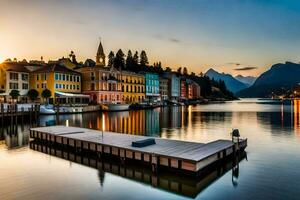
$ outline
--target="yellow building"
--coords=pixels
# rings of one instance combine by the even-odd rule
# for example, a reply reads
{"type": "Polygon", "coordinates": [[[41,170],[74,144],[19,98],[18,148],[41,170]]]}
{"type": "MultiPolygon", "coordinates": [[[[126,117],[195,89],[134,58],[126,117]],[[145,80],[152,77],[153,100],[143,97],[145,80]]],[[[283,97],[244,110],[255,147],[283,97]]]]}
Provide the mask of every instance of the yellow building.
{"type": "Polygon", "coordinates": [[[122,100],[126,102],[133,103],[144,101],[145,97],[145,79],[144,75],[135,73],[133,72],[126,71],[122,71],[122,92],[123,92],[122,96],[122,100]]]}
{"type": "Polygon", "coordinates": [[[0,65],[0,102],[5,101],[10,101],[12,100],[9,94],[12,90],[16,90],[19,91],[20,96],[17,100],[25,102],[27,101],[27,95],[29,88],[29,70],[25,67],[26,63],[20,62],[5,62],[1,64],[0,65]]]}
{"type": "Polygon", "coordinates": [[[58,64],[52,64],[32,72],[30,75],[30,89],[36,89],[39,93],[39,97],[42,98],[41,96],[42,92],[46,89],[50,90],[52,95],[51,98],[55,98],[56,92],[67,93],[74,93],[76,94],[81,93],[81,74],[66,67],[58,64]]]}

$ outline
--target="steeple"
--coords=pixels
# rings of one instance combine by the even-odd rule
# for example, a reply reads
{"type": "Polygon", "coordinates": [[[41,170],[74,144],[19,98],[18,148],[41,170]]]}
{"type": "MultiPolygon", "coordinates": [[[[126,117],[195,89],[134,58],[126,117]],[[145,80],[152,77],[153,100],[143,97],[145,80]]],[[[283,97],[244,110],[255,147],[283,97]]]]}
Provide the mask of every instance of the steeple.
{"type": "Polygon", "coordinates": [[[105,56],[103,48],[101,41],[100,39],[100,41],[97,52],[96,57],[96,65],[105,66],[105,56]]]}

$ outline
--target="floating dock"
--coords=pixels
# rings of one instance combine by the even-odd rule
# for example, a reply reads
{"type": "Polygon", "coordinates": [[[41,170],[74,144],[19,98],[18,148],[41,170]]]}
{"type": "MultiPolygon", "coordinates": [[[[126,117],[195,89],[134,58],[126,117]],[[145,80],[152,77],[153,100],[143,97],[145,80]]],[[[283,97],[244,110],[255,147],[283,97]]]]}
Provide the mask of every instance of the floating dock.
{"type": "Polygon", "coordinates": [[[96,152],[96,153],[118,157],[123,161],[128,160],[140,161],[152,166],[152,170],[155,171],[161,167],[187,172],[196,173],[208,166],[229,156],[238,151],[243,151],[247,145],[247,140],[243,139],[236,143],[228,140],[219,140],[204,144],[205,143],[200,143],[174,140],[158,138],[154,138],[156,143],[143,147],[133,147],[132,142],[142,141],[150,138],[151,137],[131,135],[109,132],[104,132],[83,128],[60,126],[52,126],[50,127],[30,128],[30,137],[39,140],[62,145],[79,150],[84,150],[96,152]]]}

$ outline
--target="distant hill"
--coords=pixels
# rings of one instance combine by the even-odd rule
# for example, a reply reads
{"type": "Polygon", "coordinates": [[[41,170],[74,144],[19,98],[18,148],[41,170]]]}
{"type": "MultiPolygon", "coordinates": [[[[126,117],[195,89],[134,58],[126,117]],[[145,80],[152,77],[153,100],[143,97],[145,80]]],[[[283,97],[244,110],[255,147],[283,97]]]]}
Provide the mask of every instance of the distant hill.
{"type": "Polygon", "coordinates": [[[249,86],[249,87],[254,84],[255,81],[257,77],[250,76],[246,76],[238,75],[239,76],[235,76],[234,78],[243,83],[249,86]]]}
{"type": "Polygon", "coordinates": [[[234,93],[236,93],[236,92],[244,89],[248,87],[248,85],[239,81],[233,77],[233,76],[229,74],[221,73],[218,72],[213,69],[209,69],[205,74],[207,76],[212,79],[213,78],[215,80],[223,80],[225,82],[227,89],[234,93]]]}
{"type": "Polygon", "coordinates": [[[300,81],[300,64],[298,64],[290,62],[287,62],[284,64],[281,63],[273,65],[269,70],[260,75],[252,86],[237,93],[237,96],[242,97],[267,97],[271,96],[272,92],[275,92],[280,90],[284,88],[286,89],[290,88],[294,85],[297,85],[300,81]]]}

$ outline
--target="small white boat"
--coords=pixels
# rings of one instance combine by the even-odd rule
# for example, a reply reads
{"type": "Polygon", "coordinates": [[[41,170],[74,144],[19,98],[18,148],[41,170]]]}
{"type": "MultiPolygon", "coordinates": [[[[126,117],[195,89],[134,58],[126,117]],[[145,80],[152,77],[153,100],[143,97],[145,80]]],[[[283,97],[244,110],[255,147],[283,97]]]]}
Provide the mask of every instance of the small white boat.
{"type": "Polygon", "coordinates": [[[102,104],[102,109],[108,111],[124,111],[129,110],[129,104],[104,104],[103,106],[102,104]]]}
{"type": "Polygon", "coordinates": [[[40,108],[40,114],[44,114],[51,115],[55,114],[55,110],[54,112],[53,108],[45,106],[46,105],[41,105],[40,108]]]}

